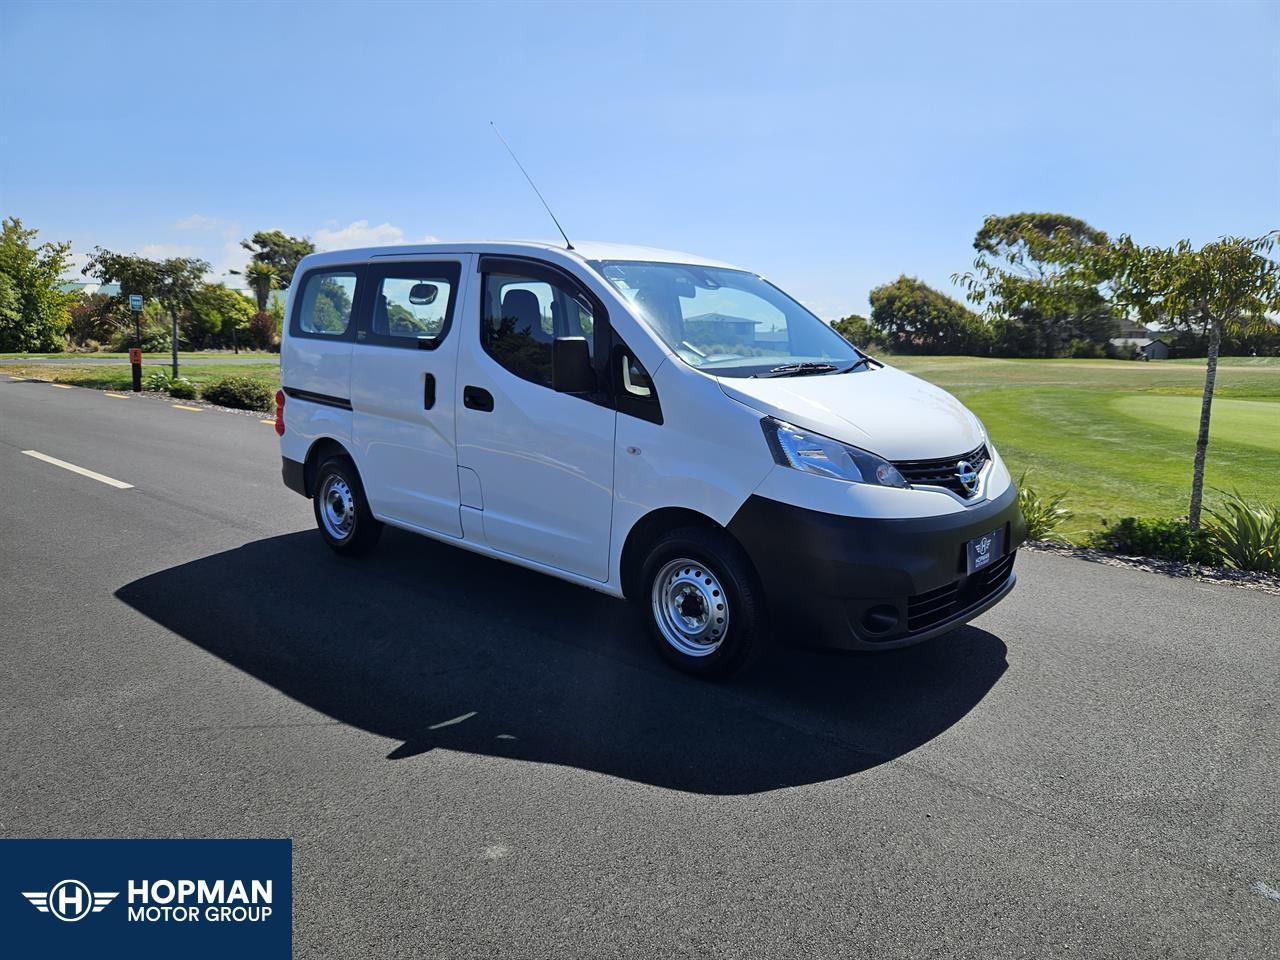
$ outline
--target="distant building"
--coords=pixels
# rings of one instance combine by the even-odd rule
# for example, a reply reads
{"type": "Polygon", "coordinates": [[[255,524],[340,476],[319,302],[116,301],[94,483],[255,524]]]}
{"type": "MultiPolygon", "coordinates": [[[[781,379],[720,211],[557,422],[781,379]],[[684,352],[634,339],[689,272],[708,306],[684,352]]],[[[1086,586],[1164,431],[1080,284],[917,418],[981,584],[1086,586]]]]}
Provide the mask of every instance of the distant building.
{"type": "Polygon", "coordinates": [[[1141,337],[1121,337],[1111,338],[1110,344],[1119,351],[1132,350],[1143,360],[1155,360],[1168,359],[1171,355],[1171,346],[1161,338],[1141,337]]]}

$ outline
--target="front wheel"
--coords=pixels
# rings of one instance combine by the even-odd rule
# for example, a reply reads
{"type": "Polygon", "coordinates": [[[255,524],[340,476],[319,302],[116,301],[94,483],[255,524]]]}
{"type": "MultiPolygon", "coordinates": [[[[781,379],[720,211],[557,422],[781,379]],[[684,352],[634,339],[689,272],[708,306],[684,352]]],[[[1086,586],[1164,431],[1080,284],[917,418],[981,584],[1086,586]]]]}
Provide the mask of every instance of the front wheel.
{"type": "Polygon", "coordinates": [[[336,552],[343,555],[354,556],[366,553],[374,547],[381,535],[383,525],[371,514],[358,472],[353,462],[347,457],[333,457],[321,464],[316,477],[316,488],[313,504],[317,525],[326,543],[336,552]]]}
{"type": "Polygon", "coordinates": [[[767,644],[768,626],[763,596],[754,571],[739,545],[721,531],[694,527],[675,530],[656,541],[643,566],[638,603],[642,608],[652,639],[665,660],[684,672],[709,679],[727,677],[755,659],[767,644]]]}

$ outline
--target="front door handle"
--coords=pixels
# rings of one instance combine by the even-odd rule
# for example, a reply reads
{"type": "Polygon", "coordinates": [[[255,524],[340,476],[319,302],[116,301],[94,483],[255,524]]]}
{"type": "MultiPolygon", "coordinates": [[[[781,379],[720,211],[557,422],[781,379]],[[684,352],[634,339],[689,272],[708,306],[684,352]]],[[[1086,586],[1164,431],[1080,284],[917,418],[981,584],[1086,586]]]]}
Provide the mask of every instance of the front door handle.
{"type": "Polygon", "coordinates": [[[464,389],[463,399],[465,408],[485,412],[491,412],[494,408],[494,402],[492,394],[483,388],[467,385],[464,389]]]}
{"type": "Polygon", "coordinates": [[[434,406],[436,397],[436,384],[434,374],[425,372],[424,377],[423,406],[425,410],[430,410],[434,406]]]}

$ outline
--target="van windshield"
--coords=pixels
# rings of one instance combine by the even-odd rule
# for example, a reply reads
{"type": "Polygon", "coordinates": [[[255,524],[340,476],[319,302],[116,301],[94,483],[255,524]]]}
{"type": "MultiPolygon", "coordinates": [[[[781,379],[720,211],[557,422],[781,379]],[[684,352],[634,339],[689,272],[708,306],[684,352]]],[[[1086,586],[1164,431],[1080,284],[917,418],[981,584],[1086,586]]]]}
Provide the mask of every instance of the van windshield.
{"type": "Polygon", "coordinates": [[[629,261],[593,261],[592,266],[641,313],[665,344],[688,364],[717,376],[747,377],[765,374],[784,375],[846,371],[862,355],[827,324],[764,279],[744,271],[679,264],[629,261]]]}

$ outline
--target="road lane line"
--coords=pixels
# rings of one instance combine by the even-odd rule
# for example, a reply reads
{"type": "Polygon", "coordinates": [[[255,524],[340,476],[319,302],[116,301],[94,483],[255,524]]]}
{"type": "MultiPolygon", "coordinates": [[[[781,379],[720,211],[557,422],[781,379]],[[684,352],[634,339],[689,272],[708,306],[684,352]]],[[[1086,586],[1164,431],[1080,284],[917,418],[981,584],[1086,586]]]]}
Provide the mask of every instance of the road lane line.
{"type": "Polygon", "coordinates": [[[260,423],[266,424],[274,426],[276,422],[274,419],[260,419],[260,423]]]}
{"type": "Polygon", "coordinates": [[[25,378],[9,375],[9,379],[13,381],[21,382],[25,382],[25,378]]]}
{"type": "Polygon", "coordinates": [[[105,395],[109,397],[123,399],[127,399],[128,395],[119,393],[105,392],[105,395]]]}
{"type": "Polygon", "coordinates": [[[194,412],[201,412],[202,408],[178,404],[174,404],[171,406],[175,409],[194,412]]]}
{"type": "Polygon", "coordinates": [[[23,450],[23,454],[67,470],[74,473],[90,478],[119,489],[128,489],[134,487],[132,485],[84,468],[33,450],[23,450]]]}
{"type": "Polygon", "coordinates": [[[71,385],[59,383],[50,382],[49,385],[57,388],[64,389],[72,389],[71,385]]]}
{"type": "Polygon", "coordinates": [[[436,730],[461,723],[477,715],[477,711],[472,711],[457,717],[437,723],[428,727],[429,730],[436,730]]]}

